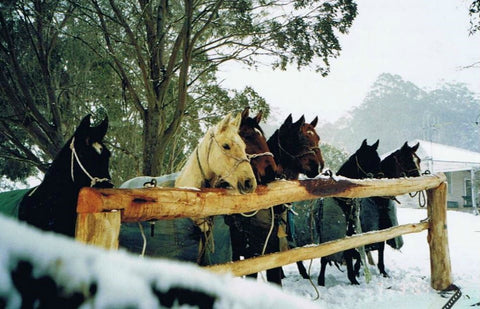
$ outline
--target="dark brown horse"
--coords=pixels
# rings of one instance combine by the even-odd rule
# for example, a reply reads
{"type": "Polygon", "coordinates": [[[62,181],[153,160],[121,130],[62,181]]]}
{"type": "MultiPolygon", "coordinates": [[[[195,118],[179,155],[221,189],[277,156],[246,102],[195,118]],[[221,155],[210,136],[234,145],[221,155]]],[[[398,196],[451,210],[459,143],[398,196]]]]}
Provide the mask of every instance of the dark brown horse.
{"type": "MultiPolygon", "coordinates": [[[[291,180],[298,179],[300,172],[314,178],[318,173],[323,168],[324,162],[318,144],[320,139],[315,130],[318,118],[314,119],[311,123],[306,123],[303,116],[293,124],[291,114],[276,132],[270,138],[268,144],[263,144],[258,135],[256,141],[244,138],[247,146],[247,153],[255,156],[260,153],[264,154],[271,151],[272,155],[261,155],[266,159],[275,159],[273,163],[268,160],[273,168],[279,167],[273,177],[270,173],[266,172],[267,177],[261,177],[261,173],[255,172],[258,182],[264,184],[273,180],[275,176],[291,180]],[[249,145],[259,147],[254,150],[249,151],[249,145]]],[[[267,253],[277,252],[280,250],[278,232],[285,209],[283,205],[249,214],[231,216],[235,219],[231,224],[233,259],[237,260],[242,256],[248,258],[267,253]]],[[[242,120],[245,131],[251,130],[263,132],[258,126],[255,130],[255,124],[261,121],[258,114],[255,118],[242,120]]],[[[281,285],[281,268],[267,270],[267,280],[281,285]]],[[[259,168],[263,168],[267,172],[270,168],[266,164],[261,165],[252,156],[251,163],[254,171],[259,168]]],[[[240,129],[240,136],[245,136],[240,129]]]]}
{"type": "Polygon", "coordinates": [[[263,131],[259,124],[263,115],[262,110],[254,117],[249,117],[249,109],[247,106],[242,113],[242,117],[239,132],[246,145],[246,152],[248,156],[258,184],[266,184],[274,180],[276,176],[277,168],[273,155],[270,151],[263,131]]]}
{"type": "MultiPolygon", "coordinates": [[[[262,112],[260,112],[254,117],[249,117],[249,109],[247,106],[242,113],[242,118],[240,126],[239,133],[246,145],[246,152],[255,175],[258,184],[264,185],[274,180],[276,176],[277,166],[272,153],[270,151],[263,131],[259,124],[262,118],[262,112]]],[[[256,233],[258,219],[253,215],[240,214],[239,214],[224,217],[230,228],[230,232],[232,247],[232,259],[235,261],[240,259],[240,256],[250,257],[254,256],[250,249],[249,240],[254,238],[256,233]]]]}
{"type": "MultiPolygon", "coordinates": [[[[311,178],[317,176],[324,166],[324,162],[321,151],[319,147],[320,139],[315,129],[318,121],[318,116],[310,123],[305,122],[304,116],[294,123],[290,114],[281,126],[268,140],[268,145],[275,158],[278,168],[278,177],[290,180],[297,180],[300,174],[304,174],[311,178]]],[[[277,205],[271,209],[270,218],[274,213],[274,227],[273,232],[266,247],[265,253],[271,253],[280,251],[280,242],[286,244],[286,218],[287,214],[285,205],[277,205]]],[[[267,270],[267,280],[281,285],[282,271],[280,267],[273,269],[267,270]]]]}

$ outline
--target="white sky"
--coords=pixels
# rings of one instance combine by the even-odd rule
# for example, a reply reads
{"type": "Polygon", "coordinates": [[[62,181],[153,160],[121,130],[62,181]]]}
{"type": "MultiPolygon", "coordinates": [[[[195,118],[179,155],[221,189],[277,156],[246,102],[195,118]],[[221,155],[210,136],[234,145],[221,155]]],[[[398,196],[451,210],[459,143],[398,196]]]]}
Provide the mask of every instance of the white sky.
{"type": "Polygon", "coordinates": [[[459,69],[480,60],[480,34],[469,36],[469,24],[468,7],[472,0],[410,0],[404,1],[386,0],[376,1],[358,0],[358,14],[349,33],[341,38],[342,50],[339,57],[331,61],[331,74],[324,78],[310,69],[303,69],[301,73],[294,68],[285,71],[274,71],[264,67],[254,72],[239,64],[229,63],[222,67],[219,76],[224,82],[224,87],[240,89],[246,86],[251,86],[266,99],[281,121],[291,112],[296,119],[304,113],[307,117],[307,121],[317,115],[323,120],[334,121],[362,102],[370,87],[381,73],[396,74],[424,89],[432,89],[446,82],[464,82],[475,93],[480,94],[480,68],[468,69],[459,69]]]}

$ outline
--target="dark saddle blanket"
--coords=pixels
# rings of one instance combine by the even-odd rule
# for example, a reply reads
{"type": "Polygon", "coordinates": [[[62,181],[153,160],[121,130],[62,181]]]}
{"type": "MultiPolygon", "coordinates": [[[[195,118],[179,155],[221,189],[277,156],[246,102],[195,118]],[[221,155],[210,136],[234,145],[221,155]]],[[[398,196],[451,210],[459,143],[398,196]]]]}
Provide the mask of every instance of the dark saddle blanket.
{"type": "Polygon", "coordinates": [[[30,188],[28,189],[22,189],[5,192],[0,193],[0,213],[4,215],[9,217],[18,218],[20,204],[26,194],[27,195],[32,189],[30,188]]]}

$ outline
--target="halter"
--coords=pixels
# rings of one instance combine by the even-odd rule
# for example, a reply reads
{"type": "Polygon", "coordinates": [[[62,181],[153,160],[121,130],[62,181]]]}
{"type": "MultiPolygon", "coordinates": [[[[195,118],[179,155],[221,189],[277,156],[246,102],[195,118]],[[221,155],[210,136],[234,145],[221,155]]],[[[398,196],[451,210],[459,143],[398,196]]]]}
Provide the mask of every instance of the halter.
{"type": "Polygon", "coordinates": [[[90,187],[92,187],[96,185],[96,183],[107,182],[111,183],[111,179],[105,178],[92,177],[85,168],[81,162],[74,146],[75,137],[73,137],[71,142],[70,144],[70,148],[72,153],[71,158],[71,174],[72,182],[75,182],[74,175],[74,163],[75,159],[78,165],[87,177],[91,180],[90,187]]]}
{"type": "MultiPolygon", "coordinates": [[[[210,131],[210,142],[208,147],[207,158],[206,162],[209,166],[209,158],[213,141],[215,141],[216,144],[224,155],[228,157],[233,158],[236,162],[236,163],[230,170],[227,174],[226,176],[221,176],[214,182],[216,183],[223,178],[225,178],[229,176],[237,169],[240,164],[244,162],[248,162],[249,163],[251,158],[247,154],[246,158],[242,158],[234,156],[224,151],[223,147],[221,146],[215,138],[214,134],[210,131]]],[[[196,151],[196,156],[198,165],[203,178],[206,182],[209,182],[208,178],[207,178],[205,173],[200,162],[198,147],[197,147],[195,151],[196,151]]],[[[266,152],[265,155],[269,155],[266,152]]]]}
{"type": "Polygon", "coordinates": [[[355,155],[356,167],[357,165],[358,170],[362,172],[367,178],[373,178],[374,176],[374,174],[370,172],[367,173],[361,166],[358,161],[358,157],[359,156],[355,155]]]}
{"type": "Polygon", "coordinates": [[[408,170],[403,170],[403,168],[403,167],[398,160],[397,156],[393,155],[395,163],[399,169],[400,168],[402,171],[400,174],[401,177],[409,177],[410,173],[417,171],[420,175],[421,173],[421,169],[418,167],[416,167],[412,169],[408,170]]]}
{"type": "Polygon", "coordinates": [[[253,159],[264,156],[269,156],[274,157],[273,153],[269,152],[263,152],[263,153],[247,154],[247,158],[251,161],[253,159]]]}
{"type": "Polygon", "coordinates": [[[321,151],[319,150],[321,149],[317,146],[315,147],[311,147],[307,148],[307,151],[301,153],[296,155],[293,155],[288,151],[281,146],[280,139],[280,131],[278,131],[277,138],[277,144],[280,150],[286,154],[292,159],[297,159],[309,154],[317,155],[316,154],[315,150],[321,151]]]}

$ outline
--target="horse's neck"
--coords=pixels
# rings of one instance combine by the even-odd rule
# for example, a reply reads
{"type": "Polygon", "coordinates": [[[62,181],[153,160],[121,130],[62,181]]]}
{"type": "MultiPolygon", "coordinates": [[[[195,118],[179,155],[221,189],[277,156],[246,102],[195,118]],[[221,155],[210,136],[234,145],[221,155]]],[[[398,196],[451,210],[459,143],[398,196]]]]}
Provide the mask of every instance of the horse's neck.
{"type": "Polygon", "coordinates": [[[210,168],[208,161],[210,138],[210,131],[208,131],[204,138],[197,146],[197,147],[190,156],[187,162],[181,171],[178,177],[175,182],[175,187],[189,187],[200,188],[205,185],[205,181],[209,180],[213,177],[213,173],[210,168]]]}
{"type": "Polygon", "coordinates": [[[353,156],[352,156],[342,165],[336,174],[340,176],[343,176],[348,178],[357,179],[361,178],[359,174],[358,173],[357,165],[353,156]]]}
{"type": "Polygon", "coordinates": [[[279,137],[279,130],[276,130],[272,136],[267,140],[267,144],[271,153],[274,155],[274,159],[277,166],[277,175],[288,180],[297,180],[299,177],[299,172],[291,168],[292,163],[287,161],[288,159],[287,154],[282,155],[281,153],[279,137]]]}
{"type": "Polygon", "coordinates": [[[400,177],[399,172],[397,169],[397,167],[393,156],[388,156],[383,160],[381,161],[380,166],[384,178],[396,178],[400,177]]]}
{"type": "Polygon", "coordinates": [[[76,187],[71,177],[71,165],[70,150],[63,148],[54,160],[52,164],[49,168],[45,175],[43,180],[36,191],[43,192],[55,192],[55,195],[68,196],[72,195],[72,192],[80,190],[80,185],[76,187]]]}
{"type": "Polygon", "coordinates": [[[271,136],[267,141],[267,144],[271,153],[274,155],[274,158],[277,164],[281,162],[277,162],[280,156],[280,152],[278,142],[279,134],[279,130],[277,129],[271,136]]]}

